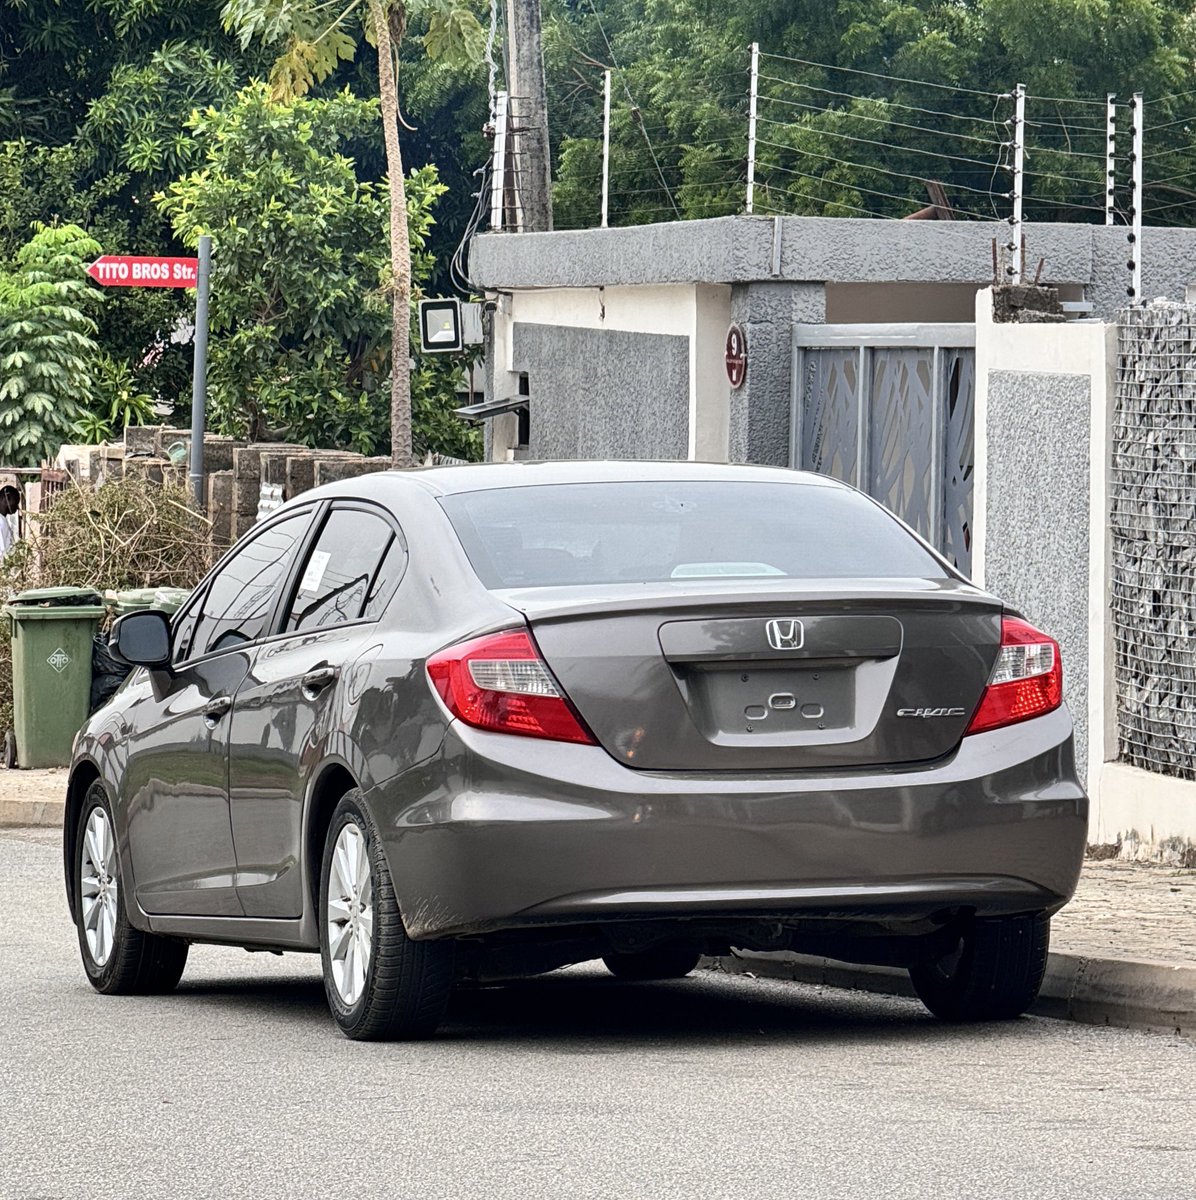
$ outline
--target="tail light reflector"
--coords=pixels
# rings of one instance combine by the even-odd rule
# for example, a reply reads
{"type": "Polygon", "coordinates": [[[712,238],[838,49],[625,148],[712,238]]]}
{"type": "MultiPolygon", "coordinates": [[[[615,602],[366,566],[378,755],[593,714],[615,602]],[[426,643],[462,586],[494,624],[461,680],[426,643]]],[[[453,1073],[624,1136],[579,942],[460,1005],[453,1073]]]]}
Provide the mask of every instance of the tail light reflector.
{"type": "Polygon", "coordinates": [[[1062,703],[1062,669],[1058,643],[1020,618],[1005,616],[1002,620],[1001,647],[988,684],[966,732],[973,734],[1012,724],[1051,712],[1062,703]]]}
{"type": "Polygon", "coordinates": [[[453,716],[474,727],[491,731],[586,744],[596,743],[551,674],[527,630],[508,630],[451,646],[427,659],[426,669],[433,686],[453,716]]]}

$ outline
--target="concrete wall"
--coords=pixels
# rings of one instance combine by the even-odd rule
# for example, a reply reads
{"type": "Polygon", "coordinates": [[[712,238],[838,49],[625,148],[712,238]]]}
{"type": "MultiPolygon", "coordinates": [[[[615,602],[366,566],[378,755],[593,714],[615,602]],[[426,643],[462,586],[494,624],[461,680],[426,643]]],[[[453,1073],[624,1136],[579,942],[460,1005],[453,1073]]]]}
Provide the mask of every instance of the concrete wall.
{"type": "MultiPolygon", "coordinates": [[[[498,399],[517,394],[521,375],[526,373],[530,398],[530,453],[536,457],[622,457],[726,460],[728,443],[728,387],[723,360],[723,345],[730,316],[731,289],[722,285],[689,285],[537,289],[500,295],[492,319],[488,395],[498,399]]],[[[511,454],[514,419],[492,424],[487,456],[500,461],[511,454]]]]}
{"type": "Polygon", "coordinates": [[[1077,765],[1083,777],[1088,765],[1089,612],[1090,530],[1089,513],[1090,437],[1093,383],[1091,375],[989,369],[987,376],[986,428],[988,485],[985,528],[984,584],[1059,641],[1063,659],[1065,696],[1075,723],[1077,765]]]}
{"type": "MultiPolygon", "coordinates": [[[[470,270],[477,285],[492,289],[579,288],[698,283],[727,284],[773,281],[861,284],[928,283],[988,285],[992,275],[992,238],[1007,227],[987,222],[903,222],[842,218],[742,216],[614,229],[537,234],[484,234],[471,241],[470,270]]],[[[1042,282],[1057,285],[1085,285],[1100,317],[1112,320],[1125,301],[1127,247],[1124,227],[1031,222],[1025,226],[1027,272],[1032,274],[1043,259],[1042,282]]],[[[1196,230],[1147,228],[1143,236],[1143,290],[1146,297],[1182,298],[1187,284],[1196,280],[1196,230]]],[[[904,319],[935,319],[912,314],[904,319]]]]}
{"type": "Polygon", "coordinates": [[[513,369],[527,372],[530,392],[530,455],[534,458],[687,458],[688,445],[689,339],[683,336],[563,327],[516,322],[513,331],[513,369]]]}
{"type": "Polygon", "coordinates": [[[1116,356],[1116,326],[1095,322],[1056,324],[993,324],[991,290],[979,292],[976,307],[976,402],[974,579],[1002,596],[1060,641],[1064,666],[1065,692],[1076,726],[1081,771],[1094,801],[1098,798],[1102,765],[1116,754],[1111,692],[1112,632],[1108,606],[1108,441],[1116,356]]]}

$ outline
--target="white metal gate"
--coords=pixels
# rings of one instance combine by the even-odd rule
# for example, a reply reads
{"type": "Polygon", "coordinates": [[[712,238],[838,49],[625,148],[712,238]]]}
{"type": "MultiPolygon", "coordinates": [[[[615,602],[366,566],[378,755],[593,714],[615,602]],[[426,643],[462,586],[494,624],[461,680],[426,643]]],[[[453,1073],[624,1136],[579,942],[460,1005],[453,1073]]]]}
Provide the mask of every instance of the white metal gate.
{"type": "Polygon", "coordinates": [[[897,514],[968,575],[971,566],[975,367],[975,330],[972,324],[794,325],[790,465],[821,472],[857,486],[897,514]]]}

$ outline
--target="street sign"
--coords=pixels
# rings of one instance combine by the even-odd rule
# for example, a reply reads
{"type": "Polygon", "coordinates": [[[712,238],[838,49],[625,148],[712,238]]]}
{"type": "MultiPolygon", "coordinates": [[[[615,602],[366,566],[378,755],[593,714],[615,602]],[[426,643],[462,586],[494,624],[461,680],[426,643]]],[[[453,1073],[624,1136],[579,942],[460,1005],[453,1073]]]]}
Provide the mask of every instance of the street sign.
{"type": "Polygon", "coordinates": [[[733,390],[739,389],[744,382],[747,366],[747,347],[746,336],[738,324],[732,323],[727,334],[725,346],[725,364],[728,380],[733,390]]]}
{"type": "Polygon", "coordinates": [[[104,255],[86,268],[88,274],[102,286],[129,287],[169,287],[184,288],[197,286],[199,260],[195,258],[104,255]]]}
{"type": "MultiPolygon", "coordinates": [[[[203,234],[198,239],[198,258],[180,257],[104,255],[88,266],[85,272],[104,287],[148,287],[197,288],[196,317],[193,339],[194,351],[191,442],[189,475],[198,509],[204,511],[204,475],[203,468],[206,397],[209,292],[210,288],[211,237],[203,234]]],[[[51,658],[51,666],[60,669],[51,658]]]]}

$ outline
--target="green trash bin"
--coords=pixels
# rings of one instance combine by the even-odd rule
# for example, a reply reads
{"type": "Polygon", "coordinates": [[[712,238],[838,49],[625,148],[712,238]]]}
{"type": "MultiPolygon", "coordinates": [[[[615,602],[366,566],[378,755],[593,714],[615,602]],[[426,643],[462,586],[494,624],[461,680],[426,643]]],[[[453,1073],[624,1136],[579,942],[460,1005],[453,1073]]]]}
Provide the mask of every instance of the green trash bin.
{"type": "Polygon", "coordinates": [[[120,616],[129,612],[149,609],[156,607],[155,598],[160,589],[154,588],[141,588],[124,590],[109,594],[116,598],[113,606],[115,615],[120,616]]]}
{"type": "MultiPolygon", "coordinates": [[[[101,595],[93,589],[55,588],[21,592],[2,609],[12,623],[12,648],[15,760],[26,768],[68,766],[74,737],[89,715],[92,640],[105,611],[101,595]]],[[[6,741],[6,760],[14,757],[10,738],[6,741]]]]}
{"type": "Polygon", "coordinates": [[[153,597],[152,608],[162,611],[172,615],[178,610],[191,594],[191,590],[180,588],[163,587],[156,590],[153,597]]]}

